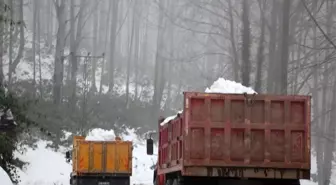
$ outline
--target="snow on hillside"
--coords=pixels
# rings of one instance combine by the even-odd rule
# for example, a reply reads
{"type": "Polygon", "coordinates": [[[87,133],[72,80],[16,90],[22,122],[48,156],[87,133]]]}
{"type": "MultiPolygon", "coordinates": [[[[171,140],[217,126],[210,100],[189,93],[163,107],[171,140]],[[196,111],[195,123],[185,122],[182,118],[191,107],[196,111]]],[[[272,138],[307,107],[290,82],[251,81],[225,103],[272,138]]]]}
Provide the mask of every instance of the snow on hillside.
{"type": "MultiPolygon", "coordinates": [[[[23,154],[16,153],[16,156],[25,161],[31,163],[22,171],[20,170],[21,181],[18,185],[68,185],[71,169],[72,171],[71,164],[66,163],[65,154],[66,148],[62,147],[59,152],[56,152],[46,148],[48,142],[44,141],[37,142],[38,148],[34,150],[30,148],[23,154]]],[[[135,129],[126,129],[125,133],[120,135],[123,140],[128,140],[133,142],[133,174],[131,178],[131,184],[151,184],[153,175],[153,171],[149,168],[156,163],[156,156],[147,156],[146,151],[145,140],[135,134],[135,129]]],[[[112,130],[93,129],[89,134],[91,138],[90,140],[109,140],[110,138],[114,138],[114,131],[112,130]]]]}
{"type": "MultiPolygon", "coordinates": [[[[30,79],[33,79],[34,69],[34,65],[32,55],[32,31],[25,31],[25,43],[24,47],[23,56],[20,62],[17,66],[13,75],[13,80],[18,81],[30,79]]],[[[43,47],[46,45],[42,39],[40,43],[41,49],[41,55],[36,55],[35,58],[36,64],[35,68],[36,76],[36,81],[39,82],[40,78],[40,72],[39,63],[41,63],[41,74],[42,80],[52,80],[53,75],[54,71],[54,53],[50,54],[47,50],[49,49],[43,47]]],[[[115,83],[114,90],[117,96],[121,96],[125,94],[126,90],[126,76],[125,72],[119,73],[115,72],[115,83]]],[[[84,59],[82,58],[78,60],[80,64],[77,75],[77,82],[80,90],[84,86],[83,73],[83,63],[84,59]]],[[[151,86],[142,87],[138,86],[138,96],[143,95],[141,94],[146,93],[152,98],[153,90],[151,86]]],[[[8,55],[3,55],[3,62],[4,64],[3,69],[6,79],[8,80],[9,59],[8,55]]],[[[64,64],[67,68],[69,61],[69,48],[65,47],[64,50],[64,64]]],[[[101,67],[98,67],[96,73],[96,86],[99,90],[101,75],[101,67]]],[[[131,97],[134,97],[135,93],[135,83],[130,83],[129,87],[130,91],[129,92],[131,97]]],[[[78,53],[83,56],[87,56],[87,50],[81,48],[78,53]]],[[[105,93],[109,90],[107,84],[102,86],[103,93],[105,93]]],[[[13,56],[17,57],[18,49],[20,47],[15,47],[13,52],[13,56]]],[[[146,97],[142,100],[148,102],[150,98],[146,97]]],[[[64,81],[67,75],[67,71],[64,71],[64,81]]],[[[89,79],[87,83],[89,86],[91,82],[89,79]]],[[[98,61],[99,66],[101,62],[101,58],[98,61]]],[[[88,60],[89,64],[90,64],[91,60],[88,60]]],[[[107,62],[105,58],[105,64],[107,62]]],[[[145,83],[141,81],[140,83],[145,83]]],[[[89,71],[89,75],[91,75],[89,71]]],[[[15,58],[11,59],[14,60],[15,58]]]]}
{"type": "Polygon", "coordinates": [[[1,185],[12,185],[12,183],[9,177],[6,172],[5,172],[1,166],[0,167],[0,179],[1,185]]]}
{"type": "Polygon", "coordinates": [[[26,152],[23,154],[16,153],[16,156],[20,158],[20,159],[29,163],[24,170],[19,172],[21,183],[20,181],[20,185],[46,185],[50,184],[63,185],[69,185],[69,178],[71,170],[70,164],[66,163],[64,155],[62,152],[66,148],[61,148],[60,152],[56,152],[46,147],[49,142],[43,141],[39,141],[37,144],[38,148],[35,150],[28,148],[26,152]]]}

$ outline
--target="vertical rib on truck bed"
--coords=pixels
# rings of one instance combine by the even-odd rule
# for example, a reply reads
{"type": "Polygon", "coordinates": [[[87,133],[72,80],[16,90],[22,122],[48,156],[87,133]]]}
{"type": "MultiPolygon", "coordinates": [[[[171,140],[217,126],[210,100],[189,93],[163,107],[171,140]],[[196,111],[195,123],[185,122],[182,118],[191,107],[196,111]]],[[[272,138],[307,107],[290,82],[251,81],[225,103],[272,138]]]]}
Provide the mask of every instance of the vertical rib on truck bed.
{"type": "Polygon", "coordinates": [[[160,127],[159,169],[158,174],[181,170],[184,175],[199,176],[242,176],[254,178],[300,178],[305,179],[310,178],[310,96],[247,95],[248,99],[243,94],[214,94],[187,92],[184,95],[184,110],[181,116],[160,127]],[[270,175],[265,175],[266,168],[270,175]],[[235,172],[233,168],[240,168],[235,172]]]}

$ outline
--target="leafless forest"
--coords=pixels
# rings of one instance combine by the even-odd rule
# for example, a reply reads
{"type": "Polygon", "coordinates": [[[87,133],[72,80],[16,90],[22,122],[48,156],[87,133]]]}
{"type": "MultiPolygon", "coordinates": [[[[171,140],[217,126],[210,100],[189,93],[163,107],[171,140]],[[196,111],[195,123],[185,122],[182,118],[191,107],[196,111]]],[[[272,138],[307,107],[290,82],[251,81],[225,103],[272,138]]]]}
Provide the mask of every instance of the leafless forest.
{"type": "Polygon", "coordinates": [[[333,0],[0,0],[2,5],[0,28],[0,81],[21,97],[37,100],[29,110],[29,117],[57,136],[61,135],[60,129],[77,130],[86,131],[93,126],[105,128],[126,124],[146,130],[151,129],[156,125],[158,116],[166,116],[181,108],[182,91],[202,91],[219,77],[239,82],[246,86],[251,86],[259,93],[292,94],[308,94],[312,96],[312,155],[317,157],[318,173],[312,175],[319,185],[328,185],[333,166],[335,142],[335,122],[336,88],[335,31],[336,5],[333,0]]]}

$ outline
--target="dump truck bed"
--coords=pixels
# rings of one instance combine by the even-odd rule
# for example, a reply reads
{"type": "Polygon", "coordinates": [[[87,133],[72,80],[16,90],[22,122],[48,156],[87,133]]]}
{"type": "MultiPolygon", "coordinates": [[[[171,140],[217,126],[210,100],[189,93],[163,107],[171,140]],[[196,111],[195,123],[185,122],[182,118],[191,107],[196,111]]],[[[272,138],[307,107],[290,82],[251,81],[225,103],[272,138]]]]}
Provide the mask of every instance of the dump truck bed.
{"type": "Polygon", "coordinates": [[[159,163],[158,174],[180,171],[186,176],[222,176],[233,177],[268,178],[310,179],[310,96],[302,96],[251,95],[235,94],[216,94],[185,92],[183,113],[167,123],[159,126],[160,135],[159,142],[159,163]]]}
{"type": "Polygon", "coordinates": [[[83,137],[76,136],[78,139],[74,139],[73,158],[73,175],[102,175],[106,176],[111,175],[125,175],[132,176],[132,142],[128,141],[85,141],[83,137]]]}

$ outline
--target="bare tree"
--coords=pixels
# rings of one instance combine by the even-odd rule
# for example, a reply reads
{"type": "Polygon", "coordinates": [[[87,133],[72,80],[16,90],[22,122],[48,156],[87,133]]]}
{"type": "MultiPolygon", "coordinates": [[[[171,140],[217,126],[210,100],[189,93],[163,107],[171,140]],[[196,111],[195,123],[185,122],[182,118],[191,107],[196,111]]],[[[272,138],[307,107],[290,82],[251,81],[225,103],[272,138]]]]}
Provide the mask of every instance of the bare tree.
{"type": "Polygon", "coordinates": [[[115,57],[115,49],[117,28],[118,16],[118,10],[119,0],[113,0],[115,1],[110,1],[110,5],[112,13],[112,19],[110,31],[110,48],[109,67],[109,92],[112,93],[114,85],[114,73],[115,67],[114,69],[115,57]]]}
{"type": "MultiPolygon", "coordinates": [[[[131,29],[128,34],[128,44],[129,52],[127,62],[126,79],[126,107],[129,108],[129,101],[130,97],[129,93],[131,69],[131,62],[134,57],[133,54],[134,43],[133,43],[135,32],[135,24],[136,20],[135,18],[136,14],[133,10],[133,17],[129,17],[129,21],[131,29]]],[[[133,9],[135,10],[137,2],[133,4],[133,9]]],[[[131,2],[128,3],[131,4],[131,2]]]]}
{"type": "Polygon", "coordinates": [[[290,13],[290,9],[291,1],[289,0],[284,0],[283,2],[283,6],[282,11],[283,9],[282,16],[283,14],[282,21],[282,36],[281,41],[282,39],[281,46],[281,60],[280,75],[281,73],[280,82],[280,89],[279,93],[283,94],[287,94],[288,82],[287,83],[288,75],[288,71],[289,43],[289,35],[290,13]]]}
{"type": "Polygon", "coordinates": [[[277,1],[273,1],[272,4],[272,8],[271,21],[270,19],[271,24],[269,32],[270,32],[269,51],[267,77],[267,92],[270,93],[274,93],[275,91],[275,74],[276,70],[275,66],[276,62],[275,58],[276,59],[275,55],[276,51],[277,31],[278,20],[277,18],[279,10],[278,7],[278,3],[277,1]]]}
{"type": "Polygon", "coordinates": [[[65,4],[65,0],[56,0],[52,2],[54,2],[55,10],[57,15],[58,25],[56,44],[55,59],[54,75],[53,78],[54,82],[53,93],[54,103],[56,104],[60,104],[61,102],[61,94],[64,69],[64,56],[65,36],[66,19],[65,4]]]}
{"type": "MultiPolygon", "coordinates": [[[[98,6],[96,10],[92,10],[94,11],[94,16],[92,20],[93,20],[93,36],[92,40],[93,56],[96,56],[97,54],[98,48],[97,50],[99,39],[100,37],[98,29],[99,28],[101,23],[100,24],[100,19],[99,15],[100,7],[102,6],[98,6]]],[[[96,76],[97,60],[98,59],[94,58],[92,60],[92,69],[91,86],[91,92],[97,92],[96,81],[96,76]]]]}
{"type": "Polygon", "coordinates": [[[33,70],[33,90],[35,90],[36,82],[36,31],[37,19],[38,5],[38,1],[34,1],[33,4],[33,28],[32,32],[33,36],[32,41],[32,48],[33,70]]]}
{"type": "Polygon", "coordinates": [[[264,0],[258,0],[258,2],[260,10],[260,21],[261,23],[260,28],[261,28],[259,44],[257,58],[257,70],[255,80],[255,89],[257,92],[261,92],[262,88],[262,75],[263,69],[262,71],[264,59],[264,51],[265,33],[265,29],[266,25],[265,23],[266,19],[265,14],[266,1],[264,0]]]}
{"type": "Polygon", "coordinates": [[[249,1],[247,0],[243,0],[242,4],[243,10],[242,20],[243,24],[243,37],[242,56],[242,74],[241,72],[242,78],[242,84],[246,86],[250,86],[250,72],[251,68],[250,59],[250,25],[249,16],[250,8],[249,1]]]}
{"type": "MultiPolygon", "coordinates": [[[[158,115],[159,111],[161,107],[160,106],[162,98],[162,94],[164,89],[165,81],[165,72],[164,74],[165,62],[163,56],[162,58],[163,53],[162,52],[164,49],[164,38],[166,26],[166,22],[164,19],[164,15],[163,10],[159,12],[158,20],[158,24],[159,28],[158,29],[157,44],[155,61],[154,76],[154,84],[153,105],[153,111],[154,115],[158,115]]],[[[159,0],[159,5],[158,3],[159,8],[164,9],[166,6],[163,0],[159,0]]]]}
{"type": "MultiPolygon", "coordinates": [[[[20,39],[19,50],[17,55],[13,62],[13,59],[12,61],[13,50],[13,46],[14,38],[12,32],[10,32],[10,57],[8,76],[9,76],[8,80],[9,86],[12,82],[12,76],[17,66],[21,60],[23,56],[23,52],[25,41],[24,35],[23,10],[23,0],[20,0],[19,13],[19,19],[21,23],[22,24],[18,24],[20,32],[20,39]]],[[[14,10],[13,1],[10,2],[12,8],[10,12],[11,12],[11,18],[15,19],[14,18],[14,10]]],[[[14,26],[12,25],[12,23],[10,27],[14,26]]]]}
{"type": "MultiPolygon", "coordinates": [[[[3,85],[4,81],[3,63],[4,48],[5,32],[5,27],[3,23],[4,22],[0,22],[0,85],[3,85]]],[[[3,6],[4,2],[4,0],[0,0],[0,6],[3,6]]],[[[0,13],[1,16],[5,16],[3,12],[0,13]]],[[[0,7],[2,9],[4,9],[4,7],[0,7]]]]}

